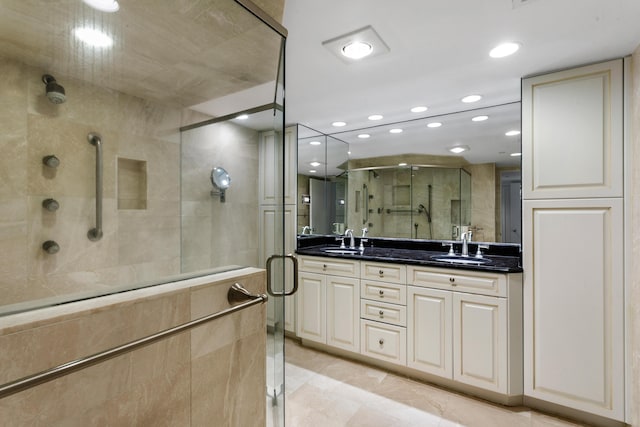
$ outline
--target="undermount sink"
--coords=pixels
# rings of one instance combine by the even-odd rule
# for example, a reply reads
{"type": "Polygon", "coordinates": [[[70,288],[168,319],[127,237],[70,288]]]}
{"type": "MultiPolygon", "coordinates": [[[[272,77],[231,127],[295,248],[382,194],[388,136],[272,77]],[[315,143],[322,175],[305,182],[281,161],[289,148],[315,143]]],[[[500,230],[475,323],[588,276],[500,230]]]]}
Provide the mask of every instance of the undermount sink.
{"type": "Polygon", "coordinates": [[[491,263],[491,260],[485,258],[465,257],[461,256],[443,255],[438,255],[430,257],[432,260],[437,261],[446,262],[454,264],[479,265],[491,263]]]}
{"type": "Polygon", "coordinates": [[[327,249],[323,249],[323,252],[327,253],[336,254],[358,254],[359,250],[358,249],[340,248],[329,248],[327,249]]]}

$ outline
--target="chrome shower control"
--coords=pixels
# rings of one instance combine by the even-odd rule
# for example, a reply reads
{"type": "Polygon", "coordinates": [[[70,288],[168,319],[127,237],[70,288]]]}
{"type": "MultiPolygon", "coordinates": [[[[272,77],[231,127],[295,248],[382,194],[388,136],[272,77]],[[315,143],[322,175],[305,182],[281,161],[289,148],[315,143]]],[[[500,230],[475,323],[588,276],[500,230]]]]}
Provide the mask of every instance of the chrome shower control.
{"type": "Polygon", "coordinates": [[[54,155],[50,155],[43,157],[42,162],[43,160],[43,164],[51,168],[57,168],[60,164],[60,160],[54,155]]]}
{"type": "Polygon", "coordinates": [[[51,212],[53,212],[57,210],[60,206],[58,202],[54,199],[50,198],[49,199],[45,199],[42,203],[43,208],[51,212]]]}
{"type": "Polygon", "coordinates": [[[55,254],[59,252],[60,248],[60,247],[55,241],[49,240],[45,242],[44,242],[42,246],[43,250],[49,254],[55,254]]]}

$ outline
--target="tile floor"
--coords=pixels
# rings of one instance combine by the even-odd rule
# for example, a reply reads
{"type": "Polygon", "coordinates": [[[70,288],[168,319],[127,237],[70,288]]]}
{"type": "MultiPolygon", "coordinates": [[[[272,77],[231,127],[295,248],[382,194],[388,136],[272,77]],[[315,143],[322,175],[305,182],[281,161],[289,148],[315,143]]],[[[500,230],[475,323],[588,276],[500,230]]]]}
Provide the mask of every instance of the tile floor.
{"type": "Polygon", "coordinates": [[[286,359],[286,427],[341,427],[346,426],[387,427],[456,427],[460,426],[473,427],[565,427],[582,425],[543,414],[524,407],[505,407],[435,387],[362,364],[303,347],[296,340],[286,339],[285,349],[286,359]]]}

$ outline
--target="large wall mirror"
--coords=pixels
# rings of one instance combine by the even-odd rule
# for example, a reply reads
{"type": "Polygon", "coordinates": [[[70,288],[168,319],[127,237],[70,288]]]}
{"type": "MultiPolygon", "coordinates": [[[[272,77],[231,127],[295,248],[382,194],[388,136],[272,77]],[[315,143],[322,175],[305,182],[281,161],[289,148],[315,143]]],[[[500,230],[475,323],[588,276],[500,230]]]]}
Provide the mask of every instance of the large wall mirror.
{"type": "Polygon", "coordinates": [[[349,227],[359,234],[366,227],[369,236],[437,240],[458,240],[462,232],[471,231],[475,241],[521,243],[520,165],[520,102],[501,105],[383,125],[326,135],[299,125],[298,142],[299,157],[298,168],[298,234],[341,234],[349,227]]]}

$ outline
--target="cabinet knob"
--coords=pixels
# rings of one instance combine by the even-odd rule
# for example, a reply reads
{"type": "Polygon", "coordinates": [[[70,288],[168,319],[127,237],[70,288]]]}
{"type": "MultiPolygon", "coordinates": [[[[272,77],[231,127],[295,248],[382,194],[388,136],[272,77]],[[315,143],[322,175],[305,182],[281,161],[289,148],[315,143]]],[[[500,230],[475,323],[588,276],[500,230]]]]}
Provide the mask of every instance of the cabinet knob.
{"type": "Polygon", "coordinates": [[[326,270],[327,266],[326,264],[323,264],[323,270],[326,270]]]}
{"type": "Polygon", "coordinates": [[[384,273],[384,272],[383,270],[379,270],[379,276],[382,277],[383,277],[384,273]]]}
{"type": "Polygon", "coordinates": [[[451,284],[455,283],[455,279],[454,277],[450,277],[449,279],[450,283],[453,283],[451,284]]]}
{"type": "Polygon", "coordinates": [[[379,290],[379,294],[382,298],[384,295],[384,291],[383,290],[379,290]]]}
{"type": "Polygon", "coordinates": [[[384,345],[384,339],[380,338],[382,339],[379,339],[379,345],[382,346],[384,345]]]}
{"type": "Polygon", "coordinates": [[[384,316],[384,311],[382,310],[379,311],[379,315],[382,319],[384,316]]]}

